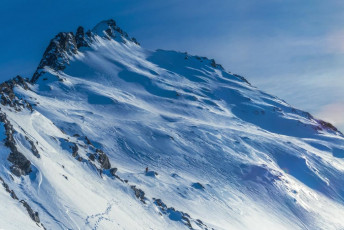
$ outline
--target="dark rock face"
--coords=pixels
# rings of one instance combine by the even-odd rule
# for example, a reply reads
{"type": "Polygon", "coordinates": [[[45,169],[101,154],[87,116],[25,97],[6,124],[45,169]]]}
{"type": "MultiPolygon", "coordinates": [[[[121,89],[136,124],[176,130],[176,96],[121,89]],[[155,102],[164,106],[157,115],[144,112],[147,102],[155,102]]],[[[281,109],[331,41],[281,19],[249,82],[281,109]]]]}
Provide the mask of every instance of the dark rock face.
{"type": "Polygon", "coordinates": [[[20,201],[26,209],[31,219],[37,223],[40,223],[39,215],[38,212],[34,212],[27,202],[23,200],[20,201]]]}
{"type": "Polygon", "coordinates": [[[4,82],[0,84],[0,103],[5,106],[7,105],[13,108],[17,111],[21,111],[23,108],[27,108],[31,111],[33,111],[32,107],[26,100],[20,99],[16,96],[14,92],[14,87],[19,86],[25,89],[25,90],[29,90],[28,82],[29,81],[19,76],[16,77],[10,80],[4,82]]]}
{"type": "Polygon", "coordinates": [[[0,121],[4,123],[4,127],[6,131],[6,136],[5,145],[9,148],[10,148],[11,152],[8,158],[9,161],[13,164],[10,169],[13,174],[19,177],[19,176],[23,175],[27,175],[32,171],[31,167],[31,163],[23,154],[18,151],[16,145],[15,146],[15,141],[13,137],[13,131],[14,133],[13,127],[7,119],[5,114],[0,114],[0,121]]]}
{"type": "MultiPolygon", "coordinates": [[[[67,145],[67,149],[71,150],[71,151],[73,158],[81,162],[85,162],[90,164],[91,165],[96,168],[96,170],[101,174],[99,175],[103,175],[105,169],[105,173],[109,173],[109,175],[117,177],[116,172],[117,172],[117,168],[111,168],[111,164],[109,159],[107,155],[100,149],[96,148],[89,139],[85,136],[84,138],[78,138],[84,141],[84,144],[76,143],[77,142],[72,142],[68,139],[62,138],[59,140],[67,145]],[[87,154],[85,154],[89,157],[86,159],[79,155],[79,148],[82,147],[86,149],[87,149],[87,154]],[[93,163],[96,161],[99,162],[99,166],[93,163]]],[[[81,135],[77,134],[72,135],[75,137],[81,137],[81,135]]]]}
{"type": "Polygon", "coordinates": [[[98,162],[102,165],[100,166],[104,169],[110,169],[111,167],[111,165],[108,157],[102,150],[98,149],[97,148],[96,152],[98,155],[98,162]]]}
{"type": "Polygon", "coordinates": [[[135,196],[142,202],[145,203],[145,195],[144,191],[138,188],[135,188],[137,187],[133,185],[129,187],[134,191],[135,196]]]}
{"type": "Polygon", "coordinates": [[[140,45],[140,44],[135,37],[132,37],[131,39],[135,44],[140,45]]]}
{"type": "Polygon", "coordinates": [[[48,66],[56,71],[65,69],[65,64],[70,62],[67,54],[72,55],[77,53],[77,45],[74,34],[71,32],[66,33],[60,33],[53,39],[51,41],[45,52],[41,61],[38,67],[31,80],[31,82],[36,82],[43,72],[44,66],[48,66]]]}
{"type": "Polygon", "coordinates": [[[32,171],[31,168],[31,162],[28,160],[26,158],[23,154],[17,151],[12,151],[8,158],[9,161],[13,164],[10,169],[13,174],[19,177],[22,175],[27,175],[32,171]]]}
{"type": "Polygon", "coordinates": [[[77,157],[78,155],[78,150],[79,150],[78,146],[74,143],[71,144],[73,144],[72,147],[72,155],[73,157],[77,157]]]}
{"type": "Polygon", "coordinates": [[[190,216],[186,213],[175,210],[173,207],[166,207],[168,206],[164,203],[163,203],[161,199],[155,199],[154,204],[158,206],[160,210],[163,214],[169,215],[169,218],[175,221],[180,221],[184,223],[189,229],[194,229],[191,224],[190,220],[190,216]]]}
{"type": "Polygon", "coordinates": [[[330,123],[322,120],[318,120],[318,122],[320,125],[320,127],[326,129],[331,130],[335,132],[340,132],[337,128],[330,123]]]}
{"type": "Polygon", "coordinates": [[[223,70],[224,68],[223,69],[222,65],[216,63],[214,59],[209,60],[211,61],[211,66],[215,68],[219,68],[223,70]]]}
{"type": "Polygon", "coordinates": [[[84,158],[80,156],[78,152],[79,150],[79,148],[77,144],[75,143],[70,143],[72,144],[71,149],[72,147],[72,156],[77,160],[80,162],[83,162],[84,160],[84,158]]]}
{"type": "Polygon", "coordinates": [[[79,26],[76,33],[75,38],[77,46],[78,49],[82,47],[89,47],[89,45],[85,36],[84,29],[83,27],[79,26]]]}
{"type": "Polygon", "coordinates": [[[116,20],[110,19],[109,20],[103,21],[100,23],[107,24],[108,28],[105,31],[105,32],[108,37],[108,39],[117,37],[116,36],[116,34],[118,34],[123,37],[127,40],[128,40],[138,45],[140,45],[136,39],[137,38],[133,38],[129,37],[129,35],[119,27],[117,25],[115,21],[116,20]]]}
{"type": "Polygon", "coordinates": [[[95,154],[89,154],[89,160],[94,161],[95,161],[95,154]]]}
{"type": "MultiPolygon", "coordinates": [[[[54,39],[51,40],[49,45],[46,50],[40,63],[31,80],[30,79],[31,83],[35,83],[44,72],[45,72],[44,67],[49,67],[57,72],[65,69],[66,65],[69,64],[70,58],[67,56],[77,54],[79,48],[84,47],[89,47],[94,40],[94,36],[93,32],[89,30],[85,33],[84,28],[80,26],[77,30],[74,36],[74,32],[62,32],[56,35],[54,39]]],[[[105,29],[108,40],[116,37],[116,33],[128,40],[138,45],[140,45],[135,38],[130,38],[129,35],[116,25],[116,22],[112,19],[100,23],[106,23],[109,27],[105,29]]],[[[103,37],[106,38],[106,36],[103,37]]]]}
{"type": "Polygon", "coordinates": [[[206,225],[199,219],[196,220],[190,217],[190,215],[186,213],[179,211],[172,207],[168,207],[161,199],[157,199],[153,198],[154,202],[154,204],[158,207],[162,214],[168,215],[169,218],[174,221],[179,221],[181,222],[191,230],[195,229],[192,226],[191,221],[193,221],[193,223],[197,224],[199,228],[206,230],[211,229],[206,225]]]}
{"type": "Polygon", "coordinates": [[[107,23],[110,27],[115,28],[116,28],[116,24],[115,20],[111,19],[110,19],[106,21],[108,22],[107,23]]]}
{"type": "Polygon", "coordinates": [[[34,155],[38,158],[40,158],[40,155],[33,141],[31,140],[26,136],[25,135],[26,140],[30,143],[31,147],[31,150],[34,155]]]}

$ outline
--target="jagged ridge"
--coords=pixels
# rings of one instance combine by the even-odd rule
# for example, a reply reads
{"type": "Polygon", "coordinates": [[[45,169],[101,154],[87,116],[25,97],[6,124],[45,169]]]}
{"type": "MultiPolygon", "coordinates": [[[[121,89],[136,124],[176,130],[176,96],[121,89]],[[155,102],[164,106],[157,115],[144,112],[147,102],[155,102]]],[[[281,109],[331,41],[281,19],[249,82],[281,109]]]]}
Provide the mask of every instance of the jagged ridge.
{"type": "Polygon", "coordinates": [[[116,22],[112,19],[101,22],[92,29],[84,33],[84,28],[81,26],[78,27],[76,33],[70,32],[60,32],[51,40],[49,45],[44,53],[43,57],[41,61],[31,79],[31,83],[35,83],[41,75],[45,72],[44,69],[45,67],[49,67],[56,71],[56,72],[64,70],[67,64],[69,64],[70,59],[73,55],[77,53],[80,48],[85,47],[89,47],[95,39],[95,35],[108,39],[115,39],[120,38],[122,42],[130,41],[138,45],[140,45],[134,37],[130,38],[129,35],[116,25],[116,22]]]}

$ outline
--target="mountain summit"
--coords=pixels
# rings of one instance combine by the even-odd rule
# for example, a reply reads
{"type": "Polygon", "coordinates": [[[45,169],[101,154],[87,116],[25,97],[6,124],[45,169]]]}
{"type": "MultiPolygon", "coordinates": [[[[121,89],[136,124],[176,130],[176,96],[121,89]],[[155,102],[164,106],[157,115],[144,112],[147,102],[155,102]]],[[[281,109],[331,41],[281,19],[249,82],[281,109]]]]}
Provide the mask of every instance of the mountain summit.
{"type": "Polygon", "coordinates": [[[214,60],[179,52],[162,50],[150,51],[140,46],[138,42],[118,27],[114,20],[107,20],[86,31],[81,26],[73,33],[59,33],[49,44],[38,67],[31,80],[19,76],[1,84],[0,91],[1,150],[0,191],[0,228],[11,229],[342,229],[344,210],[344,136],[331,124],[317,119],[308,113],[293,107],[284,101],[259,90],[241,76],[228,72],[214,60]]]}
{"type": "Polygon", "coordinates": [[[105,38],[110,40],[114,40],[125,43],[129,41],[139,45],[139,44],[135,38],[130,38],[128,34],[121,29],[120,27],[116,26],[116,22],[112,19],[106,20],[99,23],[91,30],[88,30],[85,34],[84,28],[80,26],[77,30],[74,36],[73,32],[64,33],[60,33],[56,35],[54,39],[51,40],[49,45],[47,48],[39,65],[31,80],[32,83],[35,83],[44,70],[43,71],[44,67],[49,67],[55,71],[59,71],[64,69],[66,64],[69,64],[70,58],[79,51],[80,48],[85,47],[89,47],[92,43],[97,42],[97,39],[101,38],[105,38]]]}

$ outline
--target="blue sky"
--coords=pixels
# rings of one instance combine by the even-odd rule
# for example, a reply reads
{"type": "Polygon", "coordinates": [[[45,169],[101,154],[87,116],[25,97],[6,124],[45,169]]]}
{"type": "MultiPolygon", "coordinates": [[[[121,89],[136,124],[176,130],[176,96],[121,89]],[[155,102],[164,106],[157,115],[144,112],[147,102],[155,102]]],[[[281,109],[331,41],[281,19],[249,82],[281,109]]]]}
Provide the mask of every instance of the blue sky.
{"type": "Polygon", "coordinates": [[[136,37],[143,46],[150,49],[160,48],[177,50],[214,58],[229,71],[243,75],[256,86],[287,101],[291,104],[333,123],[344,131],[344,0],[252,0],[248,1],[216,0],[211,1],[197,0],[177,0],[173,1],[149,0],[142,1],[134,0],[119,1],[113,0],[99,0],[95,1],[85,0],[0,0],[0,80],[6,80],[19,74],[30,78],[37,66],[43,53],[51,38],[60,31],[75,31],[78,25],[90,28],[103,19],[114,18],[122,28],[132,36],[136,37]]]}

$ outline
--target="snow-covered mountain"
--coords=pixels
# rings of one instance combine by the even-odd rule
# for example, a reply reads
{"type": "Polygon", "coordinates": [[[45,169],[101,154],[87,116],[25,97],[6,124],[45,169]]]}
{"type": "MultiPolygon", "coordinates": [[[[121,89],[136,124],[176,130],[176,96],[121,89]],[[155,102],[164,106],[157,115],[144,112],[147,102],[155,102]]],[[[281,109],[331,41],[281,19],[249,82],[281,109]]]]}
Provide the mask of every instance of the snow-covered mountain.
{"type": "Polygon", "coordinates": [[[0,93],[1,146],[0,195],[0,229],[344,229],[344,136],[333,126],[291,106],[282,100],[258,90],[242,77],[228,72],[213,60],[178,52],[161,50],[152,51],[142,48],[138,42],[119,28],[113,19],[99,23],[94,29],[86,31],[80,26],[75,33],[59,33],[51,42],[31,80],[18,77],[1,84],[0,93]]]}

